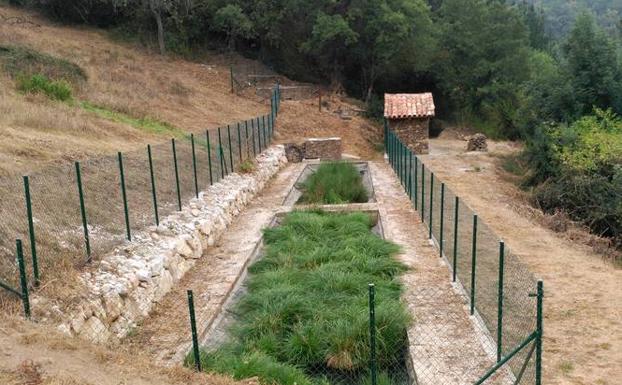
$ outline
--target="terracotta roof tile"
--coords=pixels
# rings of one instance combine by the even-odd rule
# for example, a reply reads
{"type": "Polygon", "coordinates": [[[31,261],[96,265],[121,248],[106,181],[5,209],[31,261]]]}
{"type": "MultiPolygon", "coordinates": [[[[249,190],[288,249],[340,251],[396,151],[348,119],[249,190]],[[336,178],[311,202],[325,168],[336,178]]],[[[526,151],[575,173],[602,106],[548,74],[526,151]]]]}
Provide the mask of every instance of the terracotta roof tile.
{"type": "Polygon", "coordinates": [[[422,93],[420,94],[385,94],[385,100],[384,117],[392,119],[432,117],[435,115],[435,108],[432,93],[422,93]]]}

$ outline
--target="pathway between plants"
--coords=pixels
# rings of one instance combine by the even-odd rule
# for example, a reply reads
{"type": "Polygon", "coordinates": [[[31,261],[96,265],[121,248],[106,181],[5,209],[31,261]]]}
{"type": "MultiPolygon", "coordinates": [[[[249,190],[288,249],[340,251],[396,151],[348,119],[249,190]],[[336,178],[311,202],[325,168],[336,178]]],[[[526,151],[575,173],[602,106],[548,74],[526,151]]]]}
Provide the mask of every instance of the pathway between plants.
{"type": "MultiPolygon", "coordinates": [[[[419,385],[446,384],[472,384],[495,363],[493,352],[484,350],[488,343],[486,335],[474,317],[468,315],[467,300],[451,282],[450,273],[443,259],[439,258],[439,250],[429,243],[426,227],[422,223],[394,173],[386,162],[370,162],[371,173],[378,207],[382,221],[385,237],[401,246],[402,252],[399,257],[410,269],[403,277],[405,288],[404,298],[414,317],[414,322],[408,332],[414,367],[419,385]]],[[[489,379],[486,384],[505,383],[508,379],[502,372],[497,378],[489,379]]]]}

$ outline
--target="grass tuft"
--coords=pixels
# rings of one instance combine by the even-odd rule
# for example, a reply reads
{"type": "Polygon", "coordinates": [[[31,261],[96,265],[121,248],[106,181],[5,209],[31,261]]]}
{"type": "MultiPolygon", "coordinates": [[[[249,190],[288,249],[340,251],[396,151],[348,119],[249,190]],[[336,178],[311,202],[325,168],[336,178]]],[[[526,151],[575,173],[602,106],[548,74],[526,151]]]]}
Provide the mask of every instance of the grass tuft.
{"type": "Polygon", "coordinates": [[[406,268],[393,258],[399,248],[370,232],[373,222],[369,215],[364,213],[335,214],[316,211],[301,211],[287,215],[280,226],[265,230],[265,255],[249,269],[248,292],[238,305],[235,313],[241,315],[231,330],[231,341],[213,353],[201,355],[205,370],[234,375],[237,380],[257,376],[263,384],[331,384],[335,378],[349,378],[355,383],[366,381],[370,357],[369,332],[368,283],[376,283],[377,352],[379,370],[395,369],[402,362],[405,345],[405,331],[410,321],[409,314],[399,299],[402,288],[397,276],[406,268]]]}
{"type": "Polygon", "coordinates": [[[64,80],[51,80],[44,75],[37,74],[32,76],[21,75],[17,77],[17,89],[25,93],[43,93],[51,99],[61,101],[72,101],[72,90],[70,85],[64,80]]]}
{"type": "Polygon", "coordinates": [[[331,163],[324,163],[319,166],[315,173],[309,176],[302,186],[303,194],[298,203],[340,204],[347,203],[363,203],[368,201],[368,195],[362,180],[360,173],[354,165],[346,162],[335,162],[331,163]]]}

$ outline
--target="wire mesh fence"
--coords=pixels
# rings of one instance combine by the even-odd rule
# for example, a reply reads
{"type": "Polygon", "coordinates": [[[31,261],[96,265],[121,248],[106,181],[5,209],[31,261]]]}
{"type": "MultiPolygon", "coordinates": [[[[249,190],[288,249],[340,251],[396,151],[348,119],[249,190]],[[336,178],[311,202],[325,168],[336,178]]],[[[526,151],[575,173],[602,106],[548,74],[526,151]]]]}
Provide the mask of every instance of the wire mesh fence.
{"type": "MultiPolygon", "coordinates": [[[[529,270],[484,221],[449,188],[392,132],[385,125],[385,144],[390,164],[394,169],[429,232],[429,236],[439,248],[439,254],[446,262],[456,289],[463,295],[467,312],[475,325],[480,324],[479,330],[474,329],[474,336],[478,336],[483,352],[495,359],[487,365],[493,370],[488,377],[483,377],[487,369],[485,364],[479,374],[484,381],[451,379],[446,382],[435,379],[433,383],[461,383],[541,384],[541,346],[542,333],[541,322],[541,285],[529,270]]],[[[449,351],[440,353],[439,360],[463,355],[449,351]]],[[[428,360],[428,372],[435,372],[434,360],[428,360]]],[[[424,339],[426,333],[437,336],[437,332],[429,330],[419,337],[424,339]]],[[[441,321],[439,327],[444,327],[441,321]]]]}
{"type": "Polygon", "coordinates": [[[270,145],[280,101],[278,86],[273,89],[271,97],[271,109],[268,114],[214,129],[174,138],[168,142],[147,146],[142,150],[92,158],[79,162],[50,167],[24,177],[4,177],[0,179],[0,211],[3,215],[0,221],[0,290],[0,303],[4,305],[20,298],[25,304],[23,281],[32,289],[38,286],[41,280],[65,282],[69,285],[70,273],[101,257],[116,246],[130,240],[148,226],[157,225],[161,218],[181,208],[182,204],[208,186],[217,182],[233,171],[250,171],[254,157],[270,145]],[[23,240],[24,264],[24,276],[20,276],[16,239],[23,240]]]}

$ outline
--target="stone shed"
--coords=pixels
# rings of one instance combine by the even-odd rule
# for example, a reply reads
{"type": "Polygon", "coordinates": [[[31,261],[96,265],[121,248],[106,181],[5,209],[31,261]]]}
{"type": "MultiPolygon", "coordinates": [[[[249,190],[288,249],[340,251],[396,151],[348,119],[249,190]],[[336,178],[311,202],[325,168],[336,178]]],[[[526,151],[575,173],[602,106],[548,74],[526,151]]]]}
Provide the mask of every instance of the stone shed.
{"type": "Polygon", "coordinates": [[[435,108],[432,93],[420,93],[418,94],[385,94],[385,101],[384,116],[390,129],[416,154],[427,154],[429,151],[429,120],[435,116],[435,108]]]}

